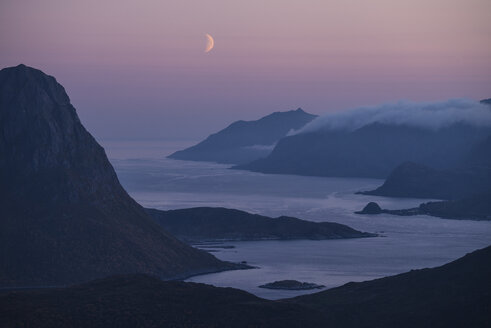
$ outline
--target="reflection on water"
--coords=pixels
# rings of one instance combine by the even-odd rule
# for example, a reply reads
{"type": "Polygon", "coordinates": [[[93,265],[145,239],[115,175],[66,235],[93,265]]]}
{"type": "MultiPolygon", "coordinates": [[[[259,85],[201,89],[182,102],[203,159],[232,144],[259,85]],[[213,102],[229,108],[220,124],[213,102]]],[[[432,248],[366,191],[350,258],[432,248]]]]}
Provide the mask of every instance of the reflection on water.
{"type": "Polygon", "coordinates": [[[394,199],[374,196],[354,195],[355,191],[371,189],[381,184],[383,180],[348,178],[326,178],[263,174],[228,169],[228,165],[170,160],[164,158],[168,153],[193,143],[131,142],[103,143],[123,185],[142,206],[164,209],[171,209],[201,206],[219,206],[239,209],[270,216],[288,215],[310,220],[339,222],[360,230],[379,233],[385,237],[343,240],[309,241],[263,241],[226,243],[234,248],[209,248],[217,258],[235,262],[244,261],[259,268],[254,270],[232,271],[194,277],[188,280],[222,286],[241,288],[265,298],[282,298],[316,291],[288,291],[261,289],[256,286],[277,280],[291,279],[322,284],[330,288],[352,281],[361,281],[403,272],[413,269],[440,265],[457,258],[468,252],[491,244],[491,222],[448,220],[425,216],[401,217],[388,215],[364,216],[353,214],[369,201],[376,201],[384,208],[395,209],[413,207],[426,200],[412,199],[394,199]]]}

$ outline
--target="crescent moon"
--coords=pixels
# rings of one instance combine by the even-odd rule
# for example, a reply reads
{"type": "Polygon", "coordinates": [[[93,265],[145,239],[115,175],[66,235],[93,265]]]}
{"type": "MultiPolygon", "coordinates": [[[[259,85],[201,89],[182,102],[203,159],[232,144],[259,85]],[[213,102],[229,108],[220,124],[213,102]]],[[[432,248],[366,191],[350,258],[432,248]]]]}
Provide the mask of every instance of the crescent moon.
{"type": "Polygon", "coordinates": [[[205,53],[207,53],[213,49],[214,45],[214,40],[210,34],[206,33],[205,35],[207,39],[205,51],[205,53]]]}

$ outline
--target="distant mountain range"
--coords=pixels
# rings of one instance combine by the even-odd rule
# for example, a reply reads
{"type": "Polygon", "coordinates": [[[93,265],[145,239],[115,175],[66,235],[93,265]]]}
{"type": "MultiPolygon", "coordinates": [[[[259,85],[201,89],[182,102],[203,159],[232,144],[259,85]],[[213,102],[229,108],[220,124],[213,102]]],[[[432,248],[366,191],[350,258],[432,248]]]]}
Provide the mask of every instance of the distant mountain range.
{"type": "Polygon", "coordinates": [[[491,133],[491,129],[486,127],[478,127],[459,123],[436,130],[400,125],[393,125],[378,123],[373,123],[352,131],[346,130],[324,130],[302,133],[281,139],[268,157],[254,161],[248,164],[236,166],[236,168],[268,173],[292,174],[318,176],[381,178],[387,177],[394,168],[403,163],[409,161],[440,169],[452,168],[461,164],[468,156],[471,148],[484,141],[491,133]]]}
{"type": "Polygon", "coordinates": [[[223,130],[211,135],[203,141],[194,146],[188,148],[171,154],[169,158],[185,160],[200,161],[206,161],[222,163],[237,164],[247,163],[262,157],[266,157],[271,151],[279,140],[284,137],[292,130],[298,130],[317,117],[298,108],[299,109],[283,112],[276,112],[255,121],[236,121],[223,130]]]}
{"type": "Polygon", "coordinates": [[[156,278],[142,275],[115,276],[80,285],[65,288],[12,291],[0,291],[0,326],[5,327],[106,327],[110,326],[125,327],[341,327],[356,327],[430,327],[434,328],[461,327],[488,327],[491,319],[491,247],[472,252],[453,262],[431,269],[413,270],[402,274],[364,282],[352,282],[336,288],[295,298],[272,301],[262,299],[243,291],[231,288],[219,288],[208,285],[175,281],[162,281],[156,278]]]}
{"type": "Polygon", "coordinates": [[[233,264],[220,261],[209,254],[184,244],[166,232],[146,214],[144,210],[123,190],[103,149],[83,127],[64,89],[55,79],[38,70],[22,65],[0,70],[0,286],[38,286],[61,285],[93,279],[120,273],[146,273],[166,278],[182,277],[202,273],[237,268],[233,264]]]}
{"type": "Polygon", "coordinates": [[[377,235],[355,230],[345,225],[331,222],[313,222],[285,216],[274,218],[249,213],[234,209],[202,207],[164,211],[153,209],[146,209],[147,213],[155,219],[164,229],[180,239],[187,242],[265,240],[281,240],[304,239],[316,240],[372,237],[377,235]]]}

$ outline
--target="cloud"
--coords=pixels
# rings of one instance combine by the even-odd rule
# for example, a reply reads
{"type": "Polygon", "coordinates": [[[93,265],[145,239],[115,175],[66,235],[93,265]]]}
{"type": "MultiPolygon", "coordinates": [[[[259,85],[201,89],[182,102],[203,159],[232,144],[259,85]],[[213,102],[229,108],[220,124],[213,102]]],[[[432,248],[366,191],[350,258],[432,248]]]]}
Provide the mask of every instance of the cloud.
{"type": "Polygon", "coordinates": [[[254,145],[242,147],[246,149],[259,150],[265,150],[263,151],[269,150],[269,151],[273,150],[276,145],[276,143],[274,143],[270,145],[254,145]]]}
{"type": "Polygon", "coordinates": [[[491,107],[470,99],[450,99],[450,100],[438,102],[418,102],[400,101],[396,103],[383,104],[378,106],[362,107],[335,113],[331,113],[320,116],[309,123],[300,130],[289,133],[291,135],[312,132],[320,130],[345,130],[352,131],[364,126],[377,122],[385,124],[413,126],[436,130],[461,122],[476,126],[486,126],[491,127],[491,107]]]}

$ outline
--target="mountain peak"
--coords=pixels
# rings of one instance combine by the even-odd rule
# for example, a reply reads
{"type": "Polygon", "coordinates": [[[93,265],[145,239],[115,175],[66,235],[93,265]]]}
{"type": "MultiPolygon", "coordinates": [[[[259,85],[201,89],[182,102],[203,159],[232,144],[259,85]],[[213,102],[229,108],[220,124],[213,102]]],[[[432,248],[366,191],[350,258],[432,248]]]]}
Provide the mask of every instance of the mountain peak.
{"type": "Polygon", "coordinates": [[[160,228],[126,192],[122,187],[102,148],[82,125],[63,87],[53,78],[36,69],[21,65],[0,70],[0,206],[1,210],[0,223],[0,249],[9,251],[0,252],[0,286],[55,285],[82,281],[117,273],[147,273],[163,277],[172,277],[219,270],[230,267],[215,258],[180,242],[160,228]]]}
{"type": "Polygon", "coordinates": [[[15,200],[38,199],[43,194],[43,203],[80,201],[90,195],[101,194],[95,198],[107,194],[109,186],[121,189],[103,150],[81,124],[74,107],[70,104],[70,100],[63,87],[51,76],[45,74],[41,71],[21,64],[15,67],[7,68],[0,71],[0,126],[3,135],[0,141],[0,149],[2,159],[0,163],[0,173],[4,182],[0,187],[0,195],[11,197],[15,200]],[[103,186],[102,182],[108,185],[103,186]]]}

